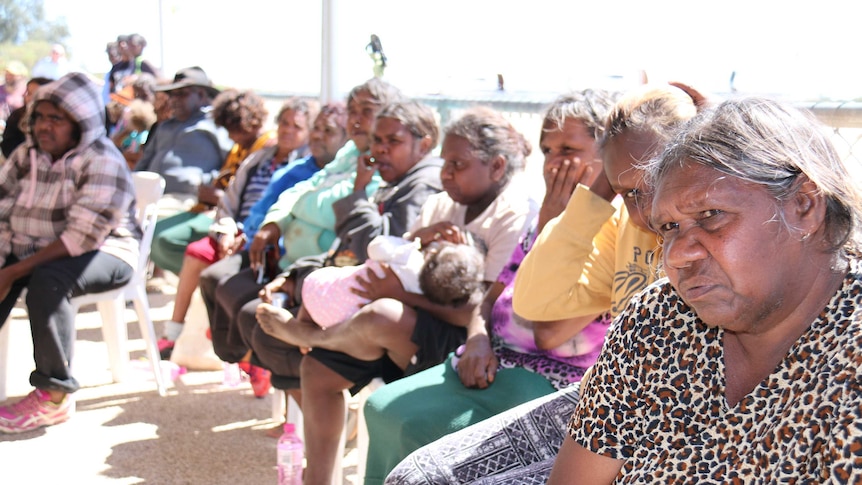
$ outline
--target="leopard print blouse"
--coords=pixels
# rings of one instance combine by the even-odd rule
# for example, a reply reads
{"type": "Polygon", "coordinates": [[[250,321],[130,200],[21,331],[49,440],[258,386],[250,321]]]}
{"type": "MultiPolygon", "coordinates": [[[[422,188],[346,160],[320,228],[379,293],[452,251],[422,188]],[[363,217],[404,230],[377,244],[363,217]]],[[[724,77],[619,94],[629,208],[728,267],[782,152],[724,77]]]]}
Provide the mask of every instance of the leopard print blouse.
{"type": "Polygon", "coordinates": [[[724,360],[721,329],[706,327],[665,280],[658,281],[632,300],[627,310],[618,317],[609,331],[606,345],[596,365],[583,380],[581,398],[569,424],[569,433],[579,443],[594,452],[626,461],[615,483],[860,483],[862,479],[862,381],[859,374],[862,361],[862,278],[860,261],[854,260],[842,287],[807,331],[797,340],[776,370],[734,407],[729,407],[724,397],[724,360]]]}

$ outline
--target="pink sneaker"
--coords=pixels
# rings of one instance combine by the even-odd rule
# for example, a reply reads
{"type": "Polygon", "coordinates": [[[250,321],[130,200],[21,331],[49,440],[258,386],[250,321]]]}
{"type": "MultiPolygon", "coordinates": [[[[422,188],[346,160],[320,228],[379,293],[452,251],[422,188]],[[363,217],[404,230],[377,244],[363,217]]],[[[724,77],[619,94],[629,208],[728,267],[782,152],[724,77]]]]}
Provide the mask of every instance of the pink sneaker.
{"type": "Polygon", "coordinates": [[[258,366],[252,365],[248,362],[240,362],[239,367],[248,375],[253,391],[254,396],[257,398],[262,398],[267,395],[271,387],[271,372],[268,370],[258,366]]]}
{"type": "Polygon", "coordinates": [[[20,433],[64,422],[74,413],[75,408],[73,399],[68,394],[59,405],[51,402],[49,393],[36,388],[24,398],[16,403],[0,407],[0,431],[7,433],[20,433]]]}
{"type": "Polygon", "coordinates": [[[162,360],[169,360],[175,345],[175,341],[169,340],[163,337],[157,341],[157,347],[159,351],[162,360]]]}

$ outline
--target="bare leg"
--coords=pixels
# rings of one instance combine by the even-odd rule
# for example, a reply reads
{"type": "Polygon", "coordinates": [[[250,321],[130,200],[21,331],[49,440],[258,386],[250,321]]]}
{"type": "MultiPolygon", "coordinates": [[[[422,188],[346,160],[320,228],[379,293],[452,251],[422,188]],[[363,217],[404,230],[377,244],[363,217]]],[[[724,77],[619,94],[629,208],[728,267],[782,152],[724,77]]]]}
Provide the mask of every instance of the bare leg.
{"type": "Polygon", "coordinates": [[[301,368],[301,382],[304,404],[303,409],[307,465],[304,477],[305,485],[330,485],[332,472],[338,451],[338,446],[344,425],[345,403],[343,392],[353,384],[312,357],[305,356],[301,368]]]}
{"type": "Polygon", "coordinates": [[[394,299],[380,299],[370,303],[359,310],[350,320],[324,330],[311,321],[292,317],[288,311],[266,304],[259,305],[256,314],[260,326],[266,333],[287,343],[301,347],[319,347],[342,352],[361,360],[375,360],[388,353],[393,362],[404,368],[417,350],[411,339],[416,320],[416,311],[394,299]]]}
{"type": "MultiPolygon", "coordinates": [[[[292,397],[296,404],[302,409],[302,394],[301,389],[287,389],[283,390],[285,397],[285,402],[289,406],[291,401],[288,399],[292,397]]],[[[271,428],[267,430],[266,435],[269,437],[277,439],[283,434],[283,422],[275,425],[271,428]]],[[[284,410],[287,411],[287,405],[284,410]]]]}
{"type": "Polygon", "coordinates": [[[199,284],[201,274],[203,270],[210,266],[210,264],[197,258],[185,256],[181,267],[172,316],[172,321],[180,323],[184,323],[193,295],[199,284]]]}

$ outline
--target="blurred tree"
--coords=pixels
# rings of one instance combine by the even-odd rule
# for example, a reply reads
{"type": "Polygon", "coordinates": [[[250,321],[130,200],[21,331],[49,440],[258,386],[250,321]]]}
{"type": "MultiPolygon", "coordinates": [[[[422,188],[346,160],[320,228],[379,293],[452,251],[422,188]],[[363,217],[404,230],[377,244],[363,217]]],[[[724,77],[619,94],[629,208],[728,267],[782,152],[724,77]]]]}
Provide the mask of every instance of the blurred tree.
{"type": "MultiPolygon", "coordinates": [[[[31,67],[36,60],[48,54],[53,43],[63,43],[70,36],[68,27],[64,19],[46,21],[43,0],[0,0],[0,59],[16,59],[31,67]]],[[[5,68],[5,62],[0,62],[0,68],[5,68]]]]}
{"type": "Polygon", "coordinates": [[[30,40],[41,40],[50,43],[61,42],[69,37],[69,30],[64,20],[50,21],[45,19],[43,0],[0,0],[0,43],[9,43],[18,45],[30,40]]]}

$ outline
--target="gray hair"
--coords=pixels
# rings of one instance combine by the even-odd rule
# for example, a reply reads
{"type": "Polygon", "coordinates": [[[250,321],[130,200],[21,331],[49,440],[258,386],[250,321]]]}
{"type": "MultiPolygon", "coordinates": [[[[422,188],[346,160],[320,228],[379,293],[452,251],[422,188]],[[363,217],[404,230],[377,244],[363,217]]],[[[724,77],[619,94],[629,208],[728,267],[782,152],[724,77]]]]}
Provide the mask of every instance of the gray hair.
{"type": "Polygon", "coordinates": [[[405,99],[385,105],[378,113],[376,118],[390,118],[398,121],[410,132],[412,136],[419,140],[427,136],[432,142],[429,147],[429,151],[436,147],[439,140],[440,130],[433,110],[425,104],[409,99],[405,99]]]}
{"type": "Polygon", "coordinates": [[[310,130],[321,109],[319,101],[312,99],[306,99],[298,97],[291,97],[284,101],[275,117],[275,122],[278,123],[278,121],[285,112],[291,110],[296,112],[305,114],[306,120],[306,128],[310,130]]]}
{"type": "Polygon", "coordinates": [[[374,77],[359,85],[354,87],[348,95],[347,100],[348,105],[361,93],[365,93],[369,95],[374,103],[379,106],[388,104],[402,99],[404,96],[398,88],[379,78],[374,77]]]}
{"type": "MultiPolygon", "coordinates": [[[[854,184],[855,180],[841,161],[826,133],[825,127],[811,115],[774,100],[757,97],[748,97],[726,101],[692,119],[666,147],[663,153],[645,166],[648,183],[654,187],[667,174],[671,167],[687,162],[694,162],[750,183],[762,186],[774,197],[777,203],[794,197],[800,189],[799,176],[804,175],[817,186],[826,201],[825,238],[832,251],[845,250],[856,253],[861,242],[859,226],[862,215],[862,195],[854,184]]],[[[783,221],[783,214],[777,211],[776,217],[783,221]]]]}
{"type": "Polygon", "coordinates": [[[485,164],[490,163],[496,156],[502,156],[506,163],[505,178],[504,182],[510,180],[514,173],[524,167],[526,157],[530,154],[532,147],[528,141],[503,117],[501,113],[491,108],[483,106],[474,106],[466,110],[463,115],[451,122],[445,129],[445,135],[450,135],[462,137],[470,144],[472,154],[485,164]]]}
{"type": "Polygon", "coordinates": [[[566,119],[573,119],[581,121],[586,127],[593,139],[599,139],[604,131],[607,116],[619,95],[611,92],[599,89],[588,89],[559,96],[547,109],[543,121],[540,142],[548,132],[561,130],[565,123],[566,119]]]}

